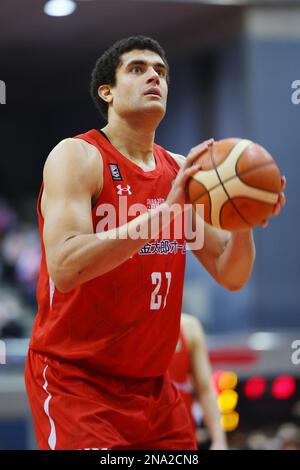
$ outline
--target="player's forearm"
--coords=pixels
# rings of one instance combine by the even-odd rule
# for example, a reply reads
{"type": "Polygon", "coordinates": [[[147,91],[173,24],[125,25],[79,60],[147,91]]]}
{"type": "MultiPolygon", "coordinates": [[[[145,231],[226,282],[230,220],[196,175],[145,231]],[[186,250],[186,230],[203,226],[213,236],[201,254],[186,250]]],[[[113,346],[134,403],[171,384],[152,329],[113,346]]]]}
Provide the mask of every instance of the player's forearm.
{"type": "Polygon", "coordinates": [[[50,275],[58,289],[63,292],[67,292],[73,289],[79,285],[106,273],[112,270],[127,260],[146,244],[151,239],[156,238],[163,227],[162,218],[169,210],[169,206],[164,203],[152,211],[142,214],[123,226],[104,232],[97,234],[81,234],[73,237],[63,242],[57,250],[56,256],[52,256],[52,264],[48,263],[48,267],[50,275]],[[134,239],[131,235],[138,232],[143,233],[143,238],[134,239]],[[156,227],[155,231],[152,227],[156,227]]]}
{"type": "Polygon", "coordinates": [[[214,392],[210,387],[205,390],[201,391],[199,398],[203,412],[204,416],[204,421],[210,435],[212,443],[221,447],[226,447],[226,439],[224,431],[222,430],[220,418],[220,413],[218,409],[216,397],[214,392]]]}
{"type": "Polygon", "coordinates": [[[230,290],[237,290],[243,287],[248,280],[251,274],[256,254],[252,230],[249,231],[232,233],[227,243],[223,252],[219,257],[217,261],[217,269],[219,281],[220,283],[230,290]]]}

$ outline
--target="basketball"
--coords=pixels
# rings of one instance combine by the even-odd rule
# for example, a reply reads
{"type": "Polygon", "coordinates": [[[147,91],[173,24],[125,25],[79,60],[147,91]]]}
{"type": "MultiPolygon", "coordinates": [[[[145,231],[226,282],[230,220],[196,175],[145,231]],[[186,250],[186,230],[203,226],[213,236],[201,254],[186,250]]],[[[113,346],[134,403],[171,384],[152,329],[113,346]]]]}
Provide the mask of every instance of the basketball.
{"type": "Polygon", "coordinates": [[[279,169],[271,155],[261,146],[249,140],[236,138],[227,138],[213,143],[208,149],[194,164],[201,164],[201,170],[192,176],[189,182],[188,191],[190,202],[194,204],[204,204],[204,220],[215,227],[231,231],[242,231],[258,225],[271,215],[274,206],[278,201],[279,194],[281,190],[281,175],[279,169]]]}

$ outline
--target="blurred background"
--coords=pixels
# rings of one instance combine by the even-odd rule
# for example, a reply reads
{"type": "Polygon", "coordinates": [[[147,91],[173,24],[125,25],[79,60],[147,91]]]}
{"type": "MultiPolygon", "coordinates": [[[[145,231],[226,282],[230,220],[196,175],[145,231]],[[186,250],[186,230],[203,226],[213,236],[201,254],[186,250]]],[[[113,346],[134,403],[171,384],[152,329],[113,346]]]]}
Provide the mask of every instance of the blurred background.
{"type": "MultiPolygon", "coordinates": [[[[0,334],[2,353],[0,350],[0,449],[31,449],[36,448],[23,380],[23,368],[32,324],[36,311],[35,287],[39,268],[40,248],[35,205],[42,177],[43,164],[49,152],[60,140],[104,125],[88,94],[90,74],[96,60],[108,46],[120,38],[140,34],[152,36],[165,47],[171,68],[171,80],[167,115],[158,130],[156,142],[175,152],[186,154],[192,146],[212,136],[216,139],[234,136],[249,138],[266,146],[287,178],[287,204],[280,217],[271,221],[267,229],[255,229],[257,256],[254,274],[242,292],[228,292],[218,286],[188,254],[183,310],[198,317],[205,329],[217,392],[223,394],[217,380],[223,372],[234,372],[237,376],[237,402],[234,407],[219,399],[231,448],[269,449],[300,448],[300,355],[297,351],[300,347],[300,257],[299,253],[300,223],[297,218],[300,190],[298,181],[300,166],[300,94],[296,92],[300,84],[300,1],[208,0],[204,1],[130,0],[1,0],[0,10],[0,334]]],[[[201,426],[200,439],[204,447],[208,436],[201,426]]]]}

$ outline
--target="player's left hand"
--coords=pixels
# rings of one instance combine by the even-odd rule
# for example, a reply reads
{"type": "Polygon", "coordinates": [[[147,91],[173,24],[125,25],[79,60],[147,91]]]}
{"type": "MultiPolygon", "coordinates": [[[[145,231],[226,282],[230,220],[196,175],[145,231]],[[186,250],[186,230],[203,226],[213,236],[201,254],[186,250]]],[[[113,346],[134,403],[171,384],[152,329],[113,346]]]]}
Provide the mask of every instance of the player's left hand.
{"type": "MultiPolygon", "coordinates": [[[[278,200],[277,204],[275,204],[273,211],[272,216],[277,216],[280,214],[281,210],[284,206],[286,202],[284,191],[286,187],[286,178],[287,177],[283,176],[281,178],[281,191],[278,200]]],[[[268,220],[264,220],[261,225],[262,225],[263,228],[267,227],[269,222],[268,220]]]]}

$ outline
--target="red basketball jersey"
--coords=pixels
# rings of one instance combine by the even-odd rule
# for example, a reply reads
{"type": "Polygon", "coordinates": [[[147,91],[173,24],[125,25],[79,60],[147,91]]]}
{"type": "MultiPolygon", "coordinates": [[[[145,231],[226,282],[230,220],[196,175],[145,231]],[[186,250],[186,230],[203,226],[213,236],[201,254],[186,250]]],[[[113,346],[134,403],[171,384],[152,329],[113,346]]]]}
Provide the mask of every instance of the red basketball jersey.
{"type": "MultiPolygon", "coordinates": [[[[43,230],[43,219],[40,208],[42,186],[38,201],[38,216],[42,250],[42,258],[37,290],[38,311],[34,324],[30,349],[68,361],[75,361],[83,366],[96,369],[105,373],[133,377],[150,377],[164,374],[174,353],[179,331],[185,264],[185,243],[183,235],[180,239],[163,239],[151,240],[137,253],[121,265],[109,272],[85,283],[67,293],[61,293],[55,287],[48,273],[42,236],[43,230]]],[[[179,168],[177,164],[167,151],[155,144],[154,151],[157,166],[154,170],[146,172],[123,155],[96,129],[75,137],[82,139],[98,148],[103,158],[103,190],[97,204],[91,209],[94,232],[98,231],[97,226],[103,219],[103,204],[114,205],[118,221],[120,197],[129,206],[135,203],[142,203],[150,209],[160,204],[166,199],[179,168]]],[[[136,216],[127,217],[130,220],[136,216]]]]}
{"type": "Polygon", "coordinates": [[[176,349],[171,362],[169,369],[171,379],[175,386],[179,390],[186,405],[192,424],[196,429],[196,423],[192,413],[193,397],[193,388],[192,384],[190,380],[191,366],[191,354],[187,346],[183,333],[181,328],[177,344],[176,349]]]}

